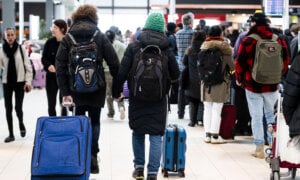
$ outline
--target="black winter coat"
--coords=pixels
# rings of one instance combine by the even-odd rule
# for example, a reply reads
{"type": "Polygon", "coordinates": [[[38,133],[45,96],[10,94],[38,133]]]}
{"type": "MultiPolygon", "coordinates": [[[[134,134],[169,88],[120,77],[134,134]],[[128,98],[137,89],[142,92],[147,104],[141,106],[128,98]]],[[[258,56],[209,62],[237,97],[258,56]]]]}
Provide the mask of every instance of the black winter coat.
{"type": "MultiPolygon", "coordinates": [[[[97,107],[103,107],[105,102],[106,93],[106,89],[105,87],[95,92],[91,93],[75,93],[71,91],[70,84],[70,75],[68,69],[69,60],[68,60],[70,48],[72,46],[72,42],[69,36],[67,34],[61,42],[57,53],[56,60],[56,71],[59,89],[60,89],[63,96],[72,95],[74,101],[77,106],[87,105],[97,107]]],[[[95,36],[95,41],[98,47],[98,61],[101,65],[100,72],[101,77],[105,80],[104,71],[102,64],[104,59],[109,67],[110,72],[113,77],[116,77],[119,69],[119,61],[114,49],[112,45],[108,39],[105,34],[104,34],[98,29],[96,24],[91,21],[85,19],[83,20],[75,21],[71,27],[69,31],[73,36],[77,42],[83,42],[90,41],[95,31],[99,30],[99,33],[95,36]]]]}
{"type": "Polygon", "coordinates": [[[185,91],[185,94],[188,98],[189,97],[200,100],[200,79],[198,70],[197,65],[198,53],[200,50],[200,46],[201,44],[197,45],[195,45],[188,48],[183,59],[184,69],[183,69],[181,81],[182,81],[182,87],[185,91]]]}
{"type": "Polygon", "coordinates": [[[60,42],[57,41],[55,37],[51,37],[53,38],[48,39],[45,44],[44,46],[42,58],[42,63],[46,72],[50,72],[48,70],[48,68],[50,65],[54,65],[55,67],[55,59],[58,49],[60,42]]]}
{"type": "Polygon", "coordinates": [[[297,136],[295,135],[300,135],[300,54],[298,54],[294,59],[293,64],[292,64],[290,69],[288,72],[286,80],[286,84],[284,90],[284,96],[282,104],[283,108],[283,112],[286,122],[289,127],[289,131],[290,137],[297,136]]]}
{"type": "MultiPolygon", "coordinates": [[[[169,46],[169,41],[166,36],[162,33],[146,29],[144,29],[139,36],[138,41],[131,44],[127,47],[124,55],[120,68],[117,80],[113,86],[113,96],[117,99],[122,91],[123,83],[128,79],[128,75],[131,69],[133,62],[135,54],[142,48],[148,45],[158,45],[164,54],[165,53],[168,57],[168,70],[172,81],[173,80],[177,80],[179,77],[179,68],[172,50],[169,46]]],[[[158,102],[144,102],[135,100],[129,97],[129,125],[131,129],[137,133],[146,134],[159,135],[163,135],[166,124],[167,110],[167,99],[165,98],[158,102]]]]}

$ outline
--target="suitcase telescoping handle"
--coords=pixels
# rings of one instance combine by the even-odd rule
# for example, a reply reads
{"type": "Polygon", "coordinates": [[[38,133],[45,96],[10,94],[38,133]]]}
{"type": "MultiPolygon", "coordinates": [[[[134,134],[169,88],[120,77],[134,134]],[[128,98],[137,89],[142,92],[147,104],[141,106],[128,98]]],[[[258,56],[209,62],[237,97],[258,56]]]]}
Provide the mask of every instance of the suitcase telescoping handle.
{"type": "Polygon", "coordinates": [[[67,117],[68,116],[70,116],[69,111],[70,113],[70,108],[72,108],[72,116],[76,115],[75,114],[75,108],[76,110],[75,105],[75,103],[73,102],[68,101],[64,101],[63,103],[62,101],[62,106],[66,108],[67,117]]]}

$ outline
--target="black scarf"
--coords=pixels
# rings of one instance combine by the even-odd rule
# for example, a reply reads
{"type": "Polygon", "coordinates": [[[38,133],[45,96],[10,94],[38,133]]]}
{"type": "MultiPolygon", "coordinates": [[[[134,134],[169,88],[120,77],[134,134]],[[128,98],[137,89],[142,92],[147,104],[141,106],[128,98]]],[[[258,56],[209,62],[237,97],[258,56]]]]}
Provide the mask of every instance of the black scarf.
{"type": "Polygon", "coordinates": [[[8,58],[9,59],[8,62],[7,79],[7,83],[16,83],[17,81],[17,73],[15,59],[14,54],[15,54],[17,50],[19,45],[18,44],[16,41],[13,43],[12,48],[5,40],[3,47],[4,52],[8,58]]]}

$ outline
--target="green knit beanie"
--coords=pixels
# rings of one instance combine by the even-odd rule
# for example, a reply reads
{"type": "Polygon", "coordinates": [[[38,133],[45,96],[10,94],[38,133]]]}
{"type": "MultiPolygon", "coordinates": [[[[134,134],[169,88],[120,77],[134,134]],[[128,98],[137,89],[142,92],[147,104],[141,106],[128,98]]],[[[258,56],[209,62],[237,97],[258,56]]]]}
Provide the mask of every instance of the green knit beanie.
{"type": "Polygon", "coordinates": [[[153,13],[149,15],[146,21],[144,28],[152,29],[152,30],[160,32],[165,32],[165,21],[163,15],[160,13],[153,13]]]}

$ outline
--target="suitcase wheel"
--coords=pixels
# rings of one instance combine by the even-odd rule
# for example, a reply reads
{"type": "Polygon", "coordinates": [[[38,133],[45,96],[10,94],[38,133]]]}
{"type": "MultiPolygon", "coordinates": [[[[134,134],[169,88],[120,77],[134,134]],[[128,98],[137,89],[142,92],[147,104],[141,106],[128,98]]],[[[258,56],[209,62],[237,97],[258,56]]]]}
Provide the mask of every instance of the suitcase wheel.
{"type": "Polygon", "coordinates": [[[185,177],[185,175],[184,170],[179,170],[178,173],[179,177],[185,177]]]}
{"type": "Polygon", "coordinates": [[[270,180],[280,180],[280,176],[279,172],[272,172],[270,176],[270,180]]]}
{"type": "Polygon", "coordinates": [[[162,172],[164,177],[168,177],[168,171],[166,169],[162,169],[162,172]]]}

